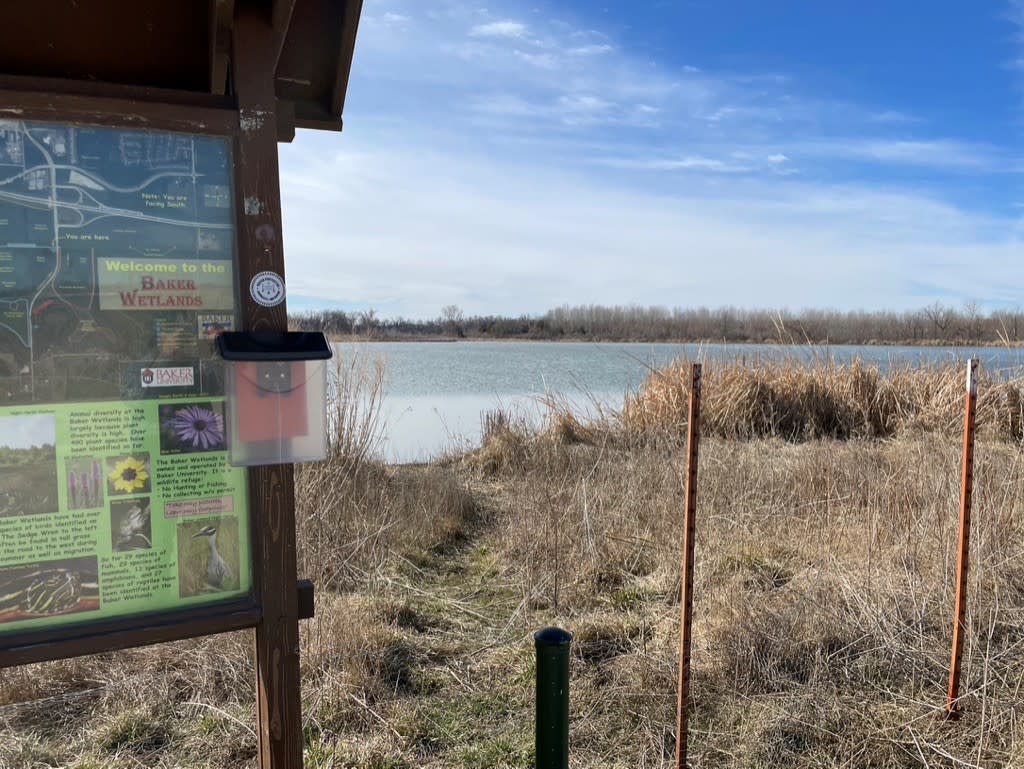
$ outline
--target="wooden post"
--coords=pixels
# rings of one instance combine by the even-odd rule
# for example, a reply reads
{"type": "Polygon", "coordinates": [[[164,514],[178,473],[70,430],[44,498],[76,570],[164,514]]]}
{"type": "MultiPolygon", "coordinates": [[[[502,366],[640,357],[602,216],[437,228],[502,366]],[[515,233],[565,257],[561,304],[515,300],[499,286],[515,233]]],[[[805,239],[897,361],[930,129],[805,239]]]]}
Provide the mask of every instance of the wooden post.
{"type": "Polygon", "coordinates": [[[685,508],[682,552],[680,637],[677,694],[677,716],[676,769],[687,769],[688,718],[693,584],[696,518],[696,488],[700,431],[701,364],[695,363],[691,365],[691,381],[689,398],[685,508]]]}
{"type": "Polygon", "coordinates": [[[967,629],[965,624],[967,580],[969,561],[969,547],[973,482],[974,441],[977,388],[976,376],[978,365],[978,359],[969,359],[967,372],[962,454],[959,530],[959,546],[957,564],[953,634],[950,669],[946,708],[947,715],[951,718],[958,717],[958,702],[961,672],[961,661],[965,635],[967,629]]]}
{"type": "MultiPolygon", "coordinates": [[[[250,505],[253,524],[253,576],[262,611],[255,632],[259,765],[261,769],[302,769],[302,740],[293,466],[284,464],[254,467],[249,470],[250,505]]],[[[236,8],[232,54],[234,87],[238,102],[240,131],[235,154],[240,305],[245,330],[287,330],[286,303],[265,306],[254,299],[249,285],[257,274],[268,272],[284,277],[274,84],[275,44],[270,17],[244,5],[236,8]]]]}

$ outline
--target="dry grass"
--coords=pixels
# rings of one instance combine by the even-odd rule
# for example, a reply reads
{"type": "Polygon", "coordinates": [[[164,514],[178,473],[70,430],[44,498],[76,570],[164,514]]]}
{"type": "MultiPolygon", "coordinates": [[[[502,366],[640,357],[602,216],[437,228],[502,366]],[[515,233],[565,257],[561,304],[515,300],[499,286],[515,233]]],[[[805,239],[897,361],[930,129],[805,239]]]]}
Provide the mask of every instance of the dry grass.
{"type": "MultiPolygon", "coordinates": [[[[950,436],[957,434],[962,424],[966,367],[954,363],[895,367],[884,373],[879,366],[857,360],[849,364],[791,359],[782,361],[769,360],[750,367],[740,360],[712,362],[704,367],[703,429],[709,434],[738,439],[777,437],[787,440],[870,438],[887,438],[914,433],[936,432],[950,436]]],[[[681,361],[652,373],[640,389],[626,399],[621,419],[623,429],[638,438],[661,434],[684,435],[689,391],[689,361],[681,361]]],[[[1003,440],[1024,440],[1024,385],[982,372],[979,378],[978,424],[980,433],[1003,440]]]]}
{"type": "MultiPolygon", "coordinates": [[[[979,416],[987,437],[979,442],[962,721],[941,720],[950,635],[958,481],[962,375],[952,370],[899,371],[887,379],[869,369],[790,372],[772,370],[718,380],[708,366],[704,403],[711,434],[703,443],[699,487],[690,764],[695,767],[995,767],[1024,765],[1024,726],[1019,717],[1024,660],[1024,461],[1013,427],[999,428],[1001,383],[983,383],[979,416]],[[739,431],[739,413],[762,426],[739,431]],[[818,434],[893,438],[819,439],[818,434]],[[800,418],[794,411],[800,403],[815,406],[800,418]]],[[[644,420],[661,408],[665,425],[631,422],[641,405],[628,405],[621,417],[586,422],[556,407],[540,430],[501,413],[487,416],[482,447],[465,455],[422,466],[386,467],[372,460],[374,421],[365,411],[335,423],[365,427],[363,436],[336,441],[328,462],[298,468],[300,569],[317,583],[317,617],[302,626],[305,765],[311,769],[381,769],[532,766],[532,629],[557,622],[575,633],[572,675],[572,766],[577,767],[671,767],[678,605],[679,526],[683,483],[682,457],[672,441],[636,439],[680,429],[675,410],[658,404],[649,383],[644,420]]],[[[0,768],[252,767],[254,749],[250,645],[244,633],[0,672],[0,768]]],[[[665,384],[661,400],[683,397],[665,384]]],[[[354,399],[363,409],[379,400],[354,399]]]]}
{"type": "MultiPolygon", "coordinates": [[[[782,766],[1009,766],[1020,760],[1024,734],[1017,718],[1024,650],[1019,634],[1024,614],[1024,508],[1019,493],[1024,477],[1019,448],[996,442],[983,442],[978,449],[977,491],[963,720],[954,726],[941,720],[949,652],[959,459],[957,442],[930,435],[889,442],[706,441],[700,479],[692,764],[713,767],[782,766]]],[[[577,632],[574,702],[574,749],[580,766],[669,766],[674,682],[682,473],[679,457],[648,447],[637,449],[574,445],[557,448],[538,442],[535,466],[503,472],[520,495],[501,544],[504,560],[515,565],[533,624],[547,617],[577,632]]]]}

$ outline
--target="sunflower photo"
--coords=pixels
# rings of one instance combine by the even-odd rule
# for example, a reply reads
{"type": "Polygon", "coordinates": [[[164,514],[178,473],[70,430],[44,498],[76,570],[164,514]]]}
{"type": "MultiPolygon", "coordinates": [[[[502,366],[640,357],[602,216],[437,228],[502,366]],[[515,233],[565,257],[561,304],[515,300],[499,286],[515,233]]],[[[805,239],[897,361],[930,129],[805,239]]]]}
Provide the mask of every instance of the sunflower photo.
{"type": "Polygon", "coordinates": [[[109,496],[143,494],[151,492],[151,480],[150,457],[148,452],[139,452],[134,454],[108,458],[106,462],[106,478],[107,492],[109,496]]]}
{"type": "Polygon", "coordinates": [[[0,517],[52,513],[58,511],[58,481],[56,455],[55,417],[53,413],[0,416],[0,517]]]}
{"type": "Polygon", "coordinates": [[[159,407],[160,433],[160,449],[162,454],[207,452],[225,450],[226,444],[225,423],[222,403],[205,402],[164,404],[159,407]]]}

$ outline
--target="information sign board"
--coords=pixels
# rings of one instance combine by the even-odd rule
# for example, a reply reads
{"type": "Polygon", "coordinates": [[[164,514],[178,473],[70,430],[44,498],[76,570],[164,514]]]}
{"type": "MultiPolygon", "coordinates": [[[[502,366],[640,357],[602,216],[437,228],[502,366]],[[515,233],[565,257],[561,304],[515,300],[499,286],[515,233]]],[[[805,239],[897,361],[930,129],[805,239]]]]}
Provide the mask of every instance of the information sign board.
{"type": "Polygon", "coordinates": [[[214,603],[248,594],[252,590],[251,552],[245,471],[230,467],[227,460],[223,370],[213,351],[216,334],[236,327],[234,217],[230,140],[218,137],[13,120],[0,122],[0,638],[7,633],[214,603]]]}

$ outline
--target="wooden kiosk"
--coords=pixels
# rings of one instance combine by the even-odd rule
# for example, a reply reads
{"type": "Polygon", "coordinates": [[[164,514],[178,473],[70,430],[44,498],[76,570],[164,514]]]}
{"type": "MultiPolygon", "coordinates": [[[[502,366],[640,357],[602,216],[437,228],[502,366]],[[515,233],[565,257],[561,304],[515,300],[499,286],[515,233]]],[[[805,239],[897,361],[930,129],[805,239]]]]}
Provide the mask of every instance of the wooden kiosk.
{"type": "Polygon", "coordinates": [[[0,475],[0,668],[247,628],[255,628],[259,757],[264,769],[302,767],[302,748],[293,466],[283,463],[242,469],[226,466],[223,390],[209,340],[220,331],[287,329],[277,143],[292,141],[297,127],[339,131],[362,0],[36,0],[6,4],[0,24],[0,446],[13,456],[31,457],[35,475],[0,475]]]}

